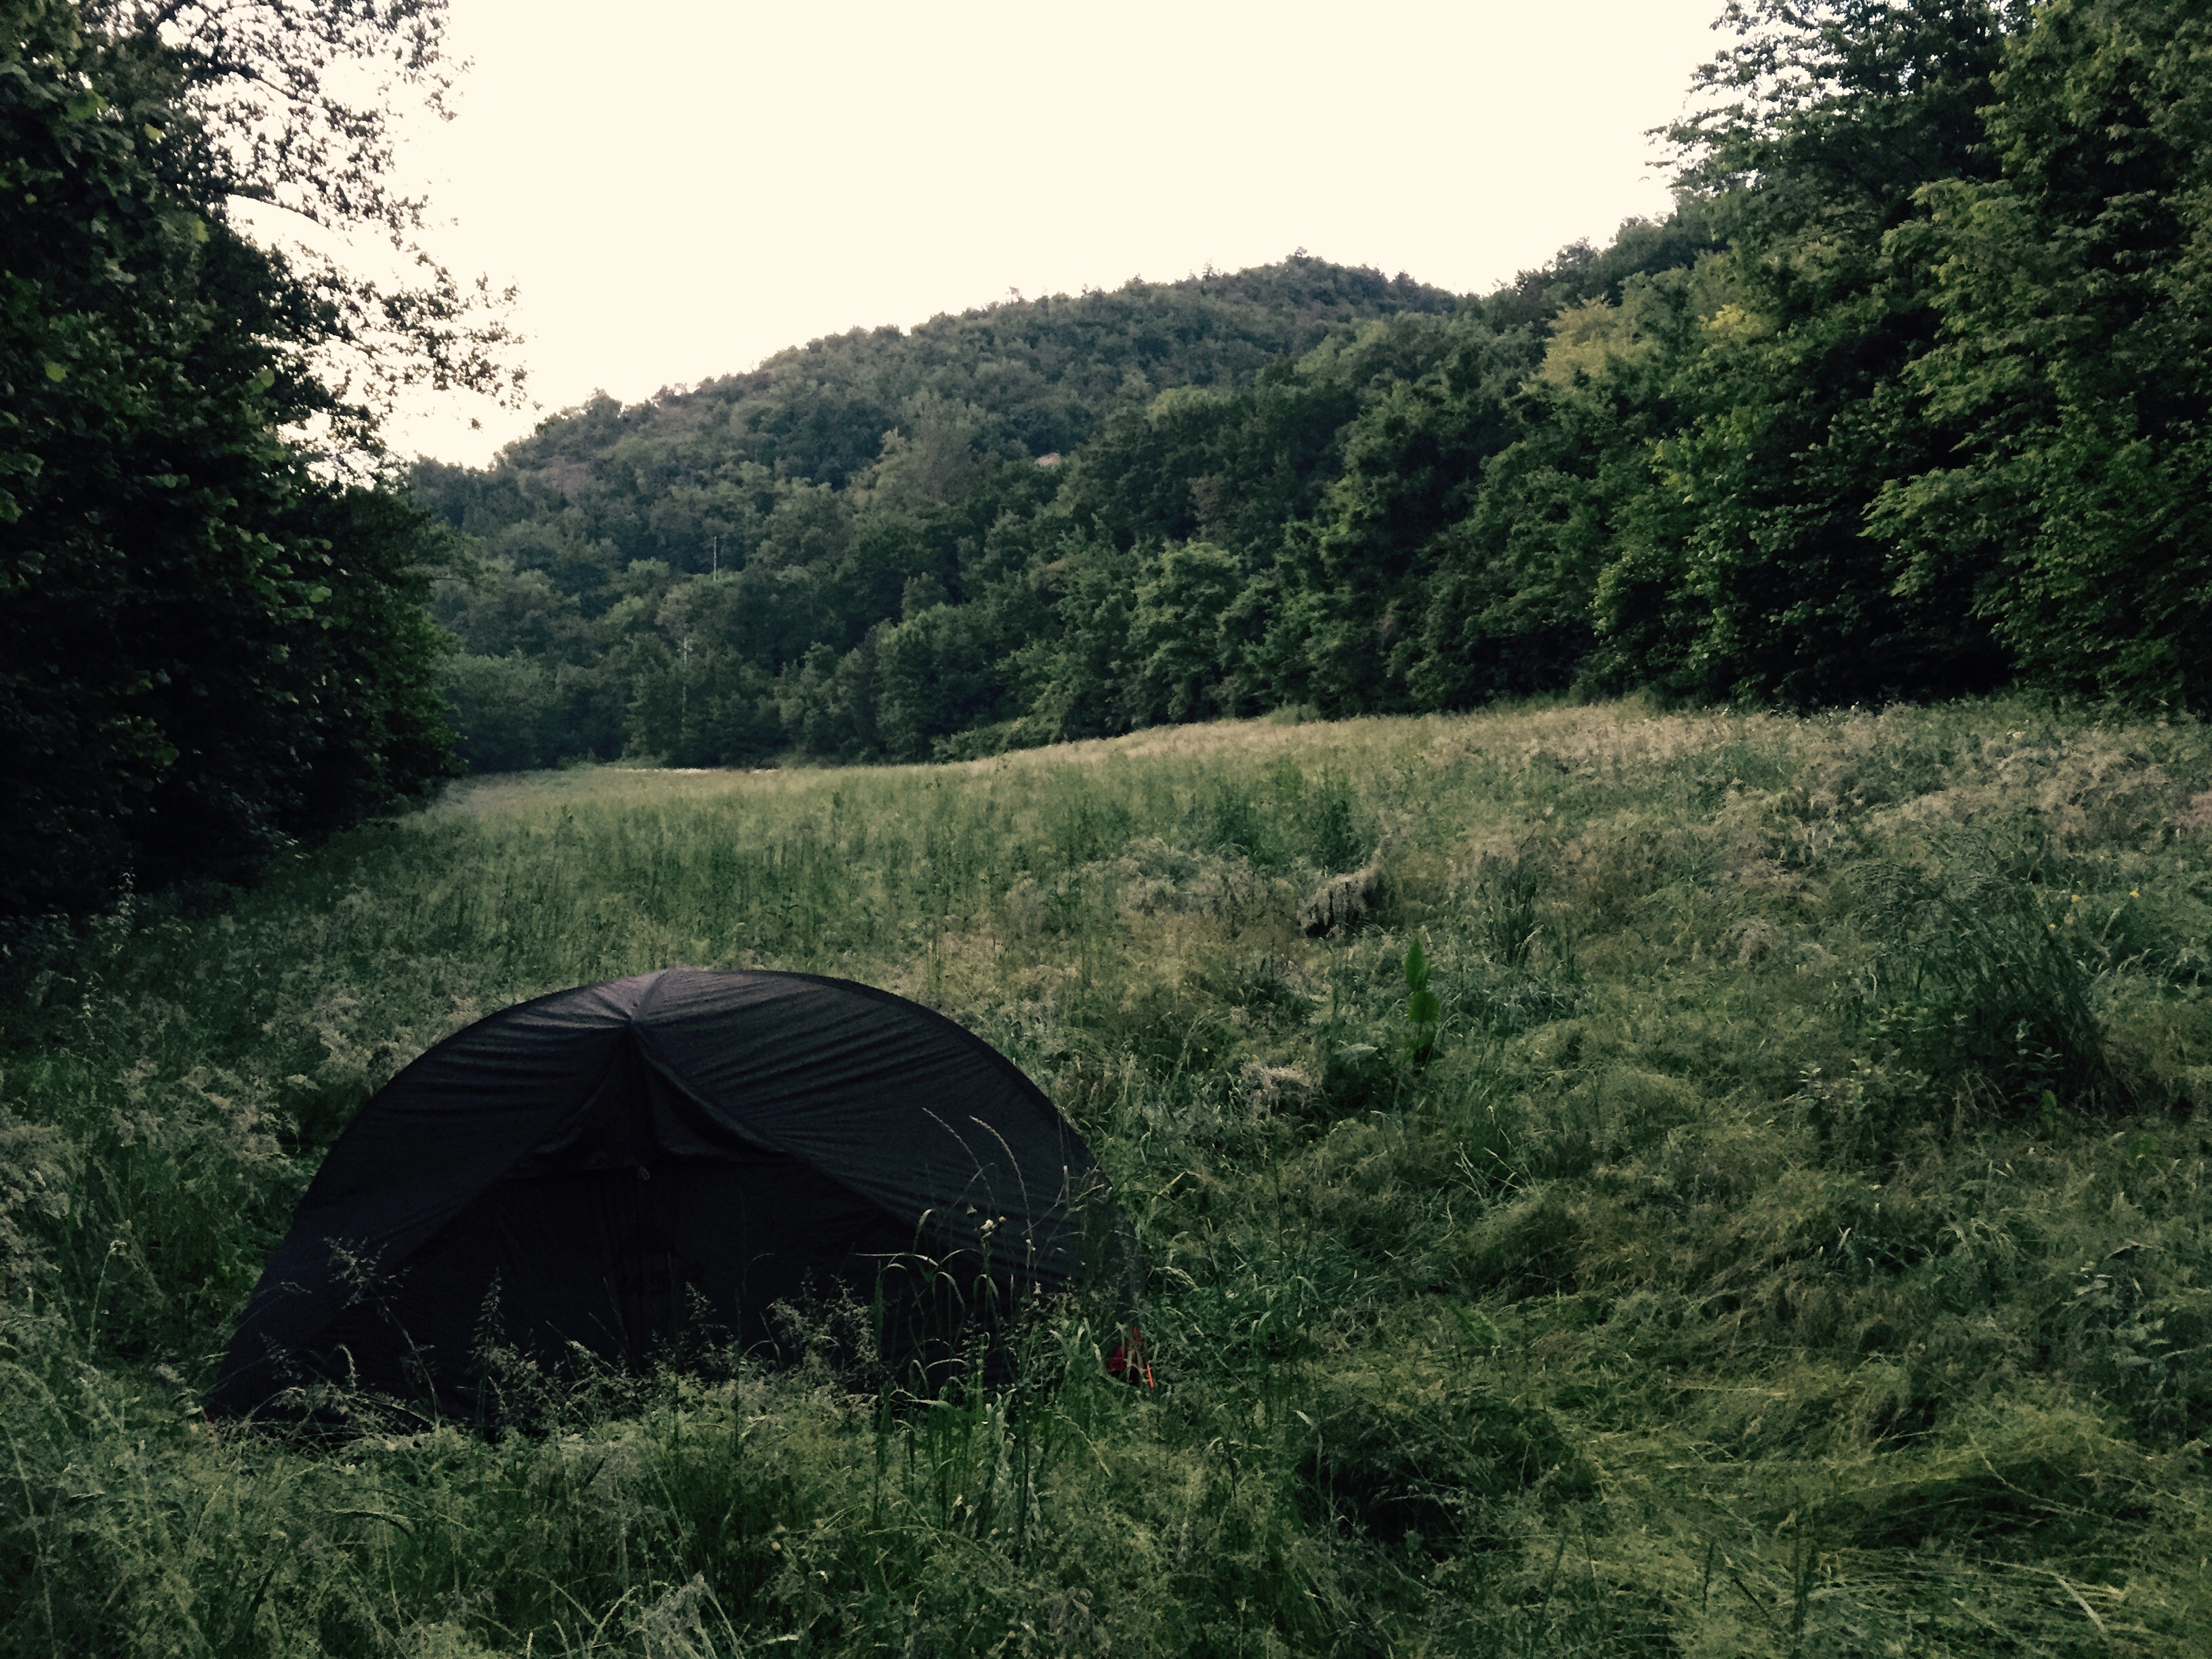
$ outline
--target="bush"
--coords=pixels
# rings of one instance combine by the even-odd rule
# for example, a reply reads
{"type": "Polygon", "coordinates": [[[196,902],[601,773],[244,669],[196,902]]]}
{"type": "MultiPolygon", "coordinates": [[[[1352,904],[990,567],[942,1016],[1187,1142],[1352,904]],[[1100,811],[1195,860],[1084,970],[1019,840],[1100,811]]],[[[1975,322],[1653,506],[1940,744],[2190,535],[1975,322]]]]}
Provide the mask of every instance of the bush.
{"type": "Polygon", "coordinates": [[[1371,833],[1362,824],[1357,798],[1347,780],[1338,774],[1325,774],[1318,782],[1303,790],[1295,809],[1302,853],[1318,868],[1331,874],[1358,870],[1369,861],[1374,845],[1371,833]]]}

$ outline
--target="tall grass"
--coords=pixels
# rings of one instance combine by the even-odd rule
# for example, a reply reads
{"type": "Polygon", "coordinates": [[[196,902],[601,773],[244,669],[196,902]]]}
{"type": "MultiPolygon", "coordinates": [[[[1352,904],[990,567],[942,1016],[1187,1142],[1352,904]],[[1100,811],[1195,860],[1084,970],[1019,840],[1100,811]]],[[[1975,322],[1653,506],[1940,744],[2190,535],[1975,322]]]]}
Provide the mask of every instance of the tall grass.
{"type": "Polygon", "coordinates": [[[1193,728],[935,769],[691,775],[597,769],[459,787],[433,811],[360,833],[244,893],[138,905],[73,935],[11,941],[0,1053],[0,1650],[29,1655],[2170,1653],[2212,1650],[2205,1440],[2212,1436],[2211,834],[2185,823],[2212,779],[2212,744],[2191,725],[2112,725],[2007,701],[1813,720],[1565,708],[1447,720],[1193,728]],[[942,1006],[1007,1050],[1073,1115],[1116,1182],[1152,1269],[1142,1320],[1157,1389],[1109,1376],[1097,1310],[1049,1309],[1021,1329],[1017,1364],[919,1401],[870,1372],[848,1319],[794,1309],[792,1367],[736,1359],[548,1388],[526,1433],[393,1421],[313,1439],[209,1429],[195,1410],[233,1317],[321,1151],[362,1100],[415,1053],[481,1013],[544,990],[680,962],[850,974],[942,1006]],[[1358,927],[1309,939],[1298,908],[1331,875],[1374,866],[1383,901],[1358,927]]]}

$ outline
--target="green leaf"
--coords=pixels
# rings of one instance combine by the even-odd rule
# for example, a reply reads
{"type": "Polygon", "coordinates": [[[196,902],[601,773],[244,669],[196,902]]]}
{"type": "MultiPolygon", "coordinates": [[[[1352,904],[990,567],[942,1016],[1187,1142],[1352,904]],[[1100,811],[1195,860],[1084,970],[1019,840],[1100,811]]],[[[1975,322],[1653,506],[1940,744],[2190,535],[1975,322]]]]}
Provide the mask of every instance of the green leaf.
{"type": "Polygon", "coordinates": [[[69,373],[68,367],[62,363],[50,361],[44,365],[47,379],[52,382],[59,383],[66,380],[69,373]]]}

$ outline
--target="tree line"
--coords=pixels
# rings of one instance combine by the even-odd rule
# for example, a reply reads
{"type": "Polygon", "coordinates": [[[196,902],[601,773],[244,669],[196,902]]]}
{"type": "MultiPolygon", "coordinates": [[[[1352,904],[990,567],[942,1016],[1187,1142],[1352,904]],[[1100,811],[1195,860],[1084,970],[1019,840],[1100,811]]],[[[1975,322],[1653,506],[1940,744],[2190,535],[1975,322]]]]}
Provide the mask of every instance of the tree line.
{"type": "Polygon", "coordinates": [[[996,305],[908,330],[854,331],[629,409],[603,398],[550,421],[485,469],[391,463],[378,432],[402,384],[512,384],[495,301],[428,261],[384,286],[251,226],[257,212],[411,245],[422,208],[390,186],[392,97],[440,94],[442,0],[0,0],[0,913],[100,903],[124,886],[244,876],[283,848],[419,794],[453,770],[638,755],[683,764],[743,763],[787,750],[855,760],[931,758],[1294,706],[1328,714],[1455,708],[1562,690],[1800,707],[1948,696],[2007,684],[2203,714],[2212,703],[2212,16],[2181,0],[1741,0],[1674,128],[1675,207],[1478,297],[1297,255],[1268,268],[996,305]]]}
{"type": "Polygon", "coordinates": [[[817,343],[744,376],[624,409],[605,399],[549,423],[485,471],[418,468],[418,497],[472,540],[480,565],[443,583],[433,608],[464,646],[445,671],[469,763],[493,769],[631,752],[687,764],[742,763],[789,746],[849,759],[929,757],[1297,705],[1326,714],[1439,709],[1565,688],[1802,707],[1942,696],[2012,683],[2200,712],[2212,703],[2207,331],[2212,146],[2202,63],[2212,19],[2181,0],[1856,0],[1735,4],[1674,143],[1676,208],[1483,297],[1460,299],[1300,257],[1264,270],[1023,304],[817,343]]]}

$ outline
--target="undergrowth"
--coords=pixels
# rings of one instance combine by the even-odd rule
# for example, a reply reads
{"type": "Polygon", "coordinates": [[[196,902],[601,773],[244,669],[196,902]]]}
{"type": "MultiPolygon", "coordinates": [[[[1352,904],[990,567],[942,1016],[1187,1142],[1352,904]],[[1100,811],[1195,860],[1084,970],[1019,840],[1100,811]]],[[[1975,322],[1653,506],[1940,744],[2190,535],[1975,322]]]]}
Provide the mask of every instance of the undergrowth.
{"type": "Polygon", "coordinates": [[[2212,1652],[2206,1439],[2212,1435],[2212,745],[2201,728],[1992,702],[1801,720],[1568,707],[1432,720],[1199,727],[933,769],[689,775],[602,768],[459,787],[432,811],[358,833],[246,892],[176,896],[9,942],[0,1056],[0,1650],[21,1655],[2028,1654],[2212,1652]],[[883,1376],[849,1311],[793,1310],[792,1366],[732,1357],[538,1386],[507,1431],[362,1413],[340,1433],[218,1431],[197,1410],[234,1317],[321,1152],[376,1085],[440,1036],[520,997],[675,963],[792,968],[860,977],[941,1006],[1006,1049],[1072,1115],[1115,1181],[1151,1266],[1141,1321],[1156,1389],[1116,1378],[1096,1310],[1047,1308],[1019,1329],[1012,1363],[925,1399],[883,1376]],[[1299,924],[1316,889],[1360,870],[1373,902],[1321,938],[1299,924]]]}

